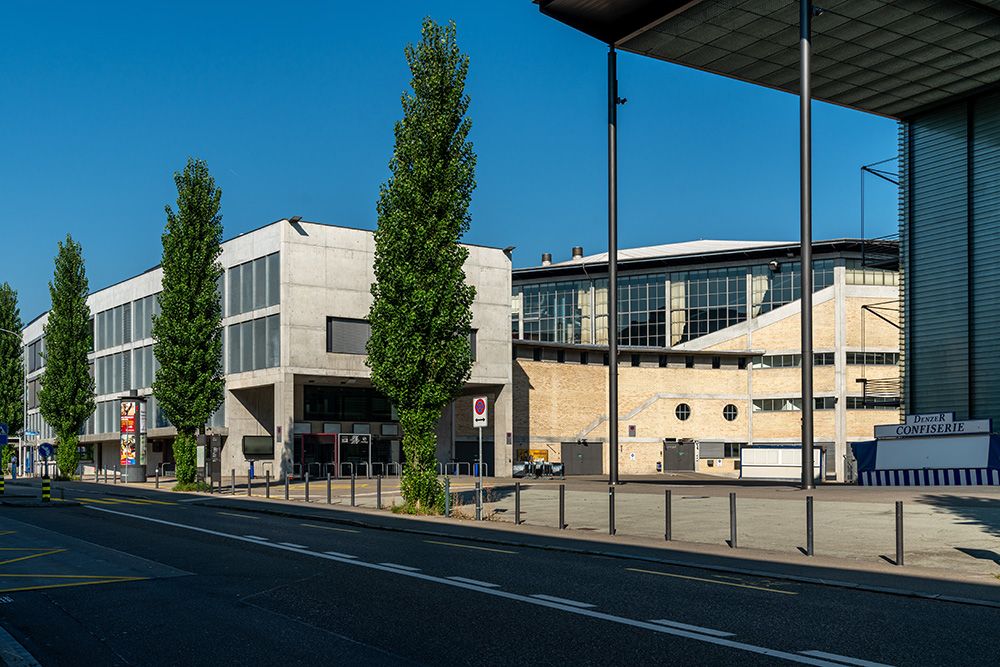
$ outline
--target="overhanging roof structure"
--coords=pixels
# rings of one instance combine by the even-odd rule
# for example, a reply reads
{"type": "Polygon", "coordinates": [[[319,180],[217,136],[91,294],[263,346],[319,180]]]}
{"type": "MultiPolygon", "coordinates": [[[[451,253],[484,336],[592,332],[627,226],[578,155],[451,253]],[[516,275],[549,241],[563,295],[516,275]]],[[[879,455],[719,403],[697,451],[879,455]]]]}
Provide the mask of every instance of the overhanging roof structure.
{"type": "MultiPolygon", "coordinates": [[[[812,19],[812,98],[893,118],[906,118],[940,103],[1000,86],[1000,0],[815,0],[824,13],[812,19]]],[[[623,50],[796,94],[799,90],[799,0],[536,0],[542,13],[623,50]]]]}

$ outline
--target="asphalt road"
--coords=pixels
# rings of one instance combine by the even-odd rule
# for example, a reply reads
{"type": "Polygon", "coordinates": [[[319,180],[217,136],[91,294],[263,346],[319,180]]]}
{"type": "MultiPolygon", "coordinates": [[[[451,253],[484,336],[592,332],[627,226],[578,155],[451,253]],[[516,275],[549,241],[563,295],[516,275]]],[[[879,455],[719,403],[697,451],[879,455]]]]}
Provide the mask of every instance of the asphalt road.
{"type": "Polygon", "coordinates": [[[670,665],[994,665],[1000,609],[868,592],[724,572],[461,539],[461,529],[449,537],[378,529],[222,507],[217,500],[135,491],[130,499],[94,492],[67,490],[66,500],[80,500],[80,507],[0,508],[0,624],[43,665],[216,665],[220,664],[329,665],[659,664],[670,665]]]}

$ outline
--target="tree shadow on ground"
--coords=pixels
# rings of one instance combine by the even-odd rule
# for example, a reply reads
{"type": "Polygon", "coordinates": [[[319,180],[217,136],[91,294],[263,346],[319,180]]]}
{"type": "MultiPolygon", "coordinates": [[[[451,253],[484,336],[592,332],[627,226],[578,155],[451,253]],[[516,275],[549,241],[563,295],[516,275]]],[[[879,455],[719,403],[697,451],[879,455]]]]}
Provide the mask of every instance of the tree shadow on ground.
{"type": "MultiPolygon", "coordinates": [[[[993,536],[1000,537],[1000,498],[988,498],[972,496],[944,495],[934,495],[928,494],[917,498],[915,502],[937,508],[952,515],[958,519],[957,523],[964,525],[977,525],[993,536]]],[[[959,548],[962,552],[982,550],[967,550],[959,548]]]]}

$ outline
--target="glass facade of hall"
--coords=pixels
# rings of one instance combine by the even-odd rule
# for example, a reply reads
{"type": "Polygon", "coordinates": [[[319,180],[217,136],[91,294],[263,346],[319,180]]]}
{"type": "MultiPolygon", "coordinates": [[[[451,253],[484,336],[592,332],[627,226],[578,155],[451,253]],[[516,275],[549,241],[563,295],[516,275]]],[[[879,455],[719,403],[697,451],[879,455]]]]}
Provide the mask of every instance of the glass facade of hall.
{"type": "MultiPolygon", "coordinates": [[[[709,269],[624,275],[619,277],[618,296],[619,308],[618,329],[620,345],[643,347],[669,347],[737,324],[799,299],[801,295],[801,267],[799,262],[786,262],[773,272],[766,264],[709,269]]],[[[608,278],[589,280],[559,281],[513,285],[512,335],[514,339],[573,344],[607,345],[608,278]]],[[[845,260],[828,259],[813,261],[814,292],[833,285],[835,265],[845,260]]],[[[871,284],[859,269],[851,282],[857,284],[871,284]]],[[[892,284],[894,278],[878,277],[878,284],[892,284]]]]}

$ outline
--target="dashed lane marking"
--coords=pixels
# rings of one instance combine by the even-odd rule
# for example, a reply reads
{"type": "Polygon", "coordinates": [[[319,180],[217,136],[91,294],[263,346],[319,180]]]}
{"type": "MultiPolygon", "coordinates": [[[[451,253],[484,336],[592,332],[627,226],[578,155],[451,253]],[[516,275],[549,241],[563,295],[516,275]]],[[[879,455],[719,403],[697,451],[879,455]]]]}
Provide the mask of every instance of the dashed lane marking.
{"type": "Polygon", "coordinates": [[[488,588],[499,588],[499,585],[497,584],[456,576],[447,577],[447,579],[454,581],[480,586],[488,588]]]}
{"type": "Polygon", "coordinates": [[[340,532],[359,533],[360,531],[356,530],[340,528],[329,526],[325,526],[312,524],[302,523],[301,526],[320,529],[329,530],[340,532]]]}
{"type": "Polygon", "coordinates": [[[218,511],[217,513],[223,515],[236,517],[256,520],[260,518],[260,517],[253,516],[249,515],[226,512],[222,511],[218,511]]]}
{"type": "Polygon", "coordinates": [[[778,589],[721,581],[714,579],[709,579],[677,574],[661,572],[635,568],[625,568],[630,571],[691,580],[699,581],[716,584],[746,588],[782,594],[796,595],[799,593],[792,591],[778,590],[778,589]]]}
{"type": "Polygon", "coordinates": [[[284,546],[286,546],[298,549],[308,549],[309,547],[305,545],[299,545],[294,543],[282,542],[278,544],[280,544],[284,546]]]}
{"type": "Polygon", "coordinates": [[[657,620],[651,620],[651,622],[677,628],[688,630],[718,637],[728,637],[735,636],[734,633],[731,633],[698,626],[681,623],[664,619],[659,619],[657,620]]]}
{"type": "Polygon", "coordinates": [[[531,595],[531,597],[537,599],[580,608],[594,608],[595,605],[587,603],[551,596],[540,594],[531,595]]]}
{"type": "Polygon", "coordinates": [[[444,542],[429,540],[424,540],[425,543],[448,546],[477,550],[511,554],[516,554],[517,552],[513,551],[498,549],[475,546],[456,543],[444,542]]]}
{"type": "Polygon", "coordinates": [[[269,539],[268,538],[252,535],[244,535],[244,537],[254,540],[261,541],[266,541],[269,539]]]}
{"type": "Polygon", "coordinates": [[[391,568],[399,570],[403,570],[409,572],[419,572],[420,568],[398,564],[392,563],[384,562],[378,564],[386,567],[391,568]]]}
{"type": "Polygon", "coordinates": [[[357,559],[357,557],[352,555],[342,553],[333,551],[325,551],[324,554],[346,559],[357,559]]]}
{"type": "Polygon", "coordinates": [[[802,651],[802,654],[819,658],[834,660],[850,665],[855,665],[861,667],[891,667],[883,663],[873,662],[839,655],[816,650],[802,651]]]}

